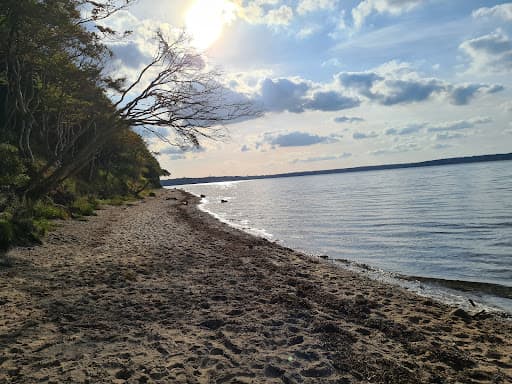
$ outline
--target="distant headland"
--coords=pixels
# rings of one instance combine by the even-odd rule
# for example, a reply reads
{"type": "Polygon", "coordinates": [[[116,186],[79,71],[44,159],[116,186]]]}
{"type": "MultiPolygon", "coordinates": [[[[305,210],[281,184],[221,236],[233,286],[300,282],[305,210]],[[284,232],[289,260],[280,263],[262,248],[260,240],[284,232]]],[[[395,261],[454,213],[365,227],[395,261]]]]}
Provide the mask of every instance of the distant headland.
{"type": "Polygon", "coordinates": [[[208,183],[232,181],[254,180],[256,179],[279,178],[317,175],[356,172],[361,172],[392,169],[409,168],[437,166],[471,163],[512,160],[512,153],[506,154],[499,154],[449,158],[410,163],[405,163],[378,165],[372,166],[363,166],[348,168],[296,172],[266,175],[244,176],[216,176],[197,178],[181,178],[161,180],[161,186],[173,186],[191,184],[208,183]]]}

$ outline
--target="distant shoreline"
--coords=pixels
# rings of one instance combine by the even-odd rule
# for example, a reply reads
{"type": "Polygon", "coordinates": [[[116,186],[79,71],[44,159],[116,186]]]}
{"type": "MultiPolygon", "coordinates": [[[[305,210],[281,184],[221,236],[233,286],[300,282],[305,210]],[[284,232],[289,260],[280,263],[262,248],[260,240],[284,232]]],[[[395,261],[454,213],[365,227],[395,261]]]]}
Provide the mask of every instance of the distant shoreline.
{"type": "Polygon", "coordinates": [[[512,160],[512,153],[500,154],[472,156],[449,158],[410,163],[403,163],[367,166],[363,166],[347,168],[312,171],[306,171],[266,175],[242,176],[218,176],[195,178],[181,178],[161,180],[161,186],[174,186],[190,184],[210,183],[232,181],[237,181],[263,179],[293,177],[330,174],[373,171],[407,168],[414,168],[449,165],[472,163],[502,161],[512,160]]]}

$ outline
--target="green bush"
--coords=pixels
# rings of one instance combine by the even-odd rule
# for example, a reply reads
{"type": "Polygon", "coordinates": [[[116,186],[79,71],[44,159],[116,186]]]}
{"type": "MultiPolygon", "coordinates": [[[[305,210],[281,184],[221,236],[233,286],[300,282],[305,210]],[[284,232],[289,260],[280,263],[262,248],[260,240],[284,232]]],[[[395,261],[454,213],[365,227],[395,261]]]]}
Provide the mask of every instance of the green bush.
{"type": "Polygon", "coordinates": [[[13,245],[30,245],[34,243],[41,243],[40,237],[45,234],[40,232],[40,230],[35,224],[31,217],[22,216],[18,216],[13,219],[12,223],[14,232],[13,245]]]}
{"type": "Polygon", "coordinates": [[[8,248],[11,244],[14,238],[14,231],[13,226],[11,221],[7,219],[0,219],[0,250],[4,251],[8,249],[8,248]]]}
{"type": "Polygon", "coordinates": [[[15,188],[23,186],[27,184],[30,178],[26,174],[26,168],[23,163],[23,162],[18,154],[18,149],[14,146],[4,143],[0,143],[0,157],[2,160],[2,165],[0,168],[0,185],[10,188],[15,188]]]}
{"type": "Polygon", "coordinates": [[[98,200],[98,203],[104,205],[120,206],[124,204],[128,199],[120,196],[114,196],[114,197],[107,199],[98,200]]]}
{"type": "Polygon", "coordinates": [[[98,205],[96,201],[92,198],[83,196],[77,199],[71,204],[71,210],[75,215],[84,216],[89,216],[94,215],[94,212],[98,205]]]}
{"type": "Polygon", "coordinates": [[[51,199],[52,197],[53,202],[60,205],[67,206],[71,205],[74,200],[76,199],[79,194],[77,191],[76,182],[72,179],[67,179],[53,191],[50,194],[51,199]]]}
{"type": "Polygon", "coordinates": [[[33,226],[32,235],[35,240],[39,242],[41,238],[49,231],[53,228],[53,226],[49,220],[42,218],[41,219],[37,219],[33,220],[33,226]]]}
{"type": "Polygon", "coordinates": [[[33,213],[35,218],[54,219],[65,219],[69,217],[68,212],[64,209],[53,204],[49,203],[45,203],[39,200],[33,207],[33,213]]]}

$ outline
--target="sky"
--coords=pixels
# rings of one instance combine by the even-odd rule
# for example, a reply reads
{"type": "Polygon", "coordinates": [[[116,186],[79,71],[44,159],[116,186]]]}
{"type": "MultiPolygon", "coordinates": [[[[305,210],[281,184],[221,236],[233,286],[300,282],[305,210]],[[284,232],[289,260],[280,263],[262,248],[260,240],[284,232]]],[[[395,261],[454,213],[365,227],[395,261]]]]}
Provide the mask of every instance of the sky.
{"type": "Polygon", "coordinates": [[[222,69],[222,83],[229,91],[248,99],[262,112],[260,116],[226,125],[228,137],[222,140],[204,140],[197,149],[173,147],[153,136],[143,134],[152,151],[158,152],[158,161],[175,177],[191,177],[264,174],[419,161],[450,157],[512,152],[512,2],[464,0],[138,0],[135,4],[104,22],[118,31],[133,30],[128,38],[111,42],[116,65],[115,73],[132,79],[155,54],[154,35],[157,30],[169,31],[186,30],[191,39],[191,48],[202,53],[208,67],[222,69]]]}

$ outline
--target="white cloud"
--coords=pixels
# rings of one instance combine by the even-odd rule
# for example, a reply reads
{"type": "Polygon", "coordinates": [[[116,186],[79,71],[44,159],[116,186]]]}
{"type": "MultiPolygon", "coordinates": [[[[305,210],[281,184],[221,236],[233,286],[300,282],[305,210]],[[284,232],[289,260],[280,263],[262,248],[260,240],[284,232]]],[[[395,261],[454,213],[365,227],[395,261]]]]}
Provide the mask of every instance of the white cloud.
{"type": "Polygon", "coordinates": [[[500,107],[501,107],[501,109],[508,112],[512,112],[512,101],[507,101],[509,102],[502,103],[500,107]]]}
{"type": "Polygon", "coordinates": [[[456,131],[468,129],[473,128],[478,125],[487,124],[493,121],[490,117],[477,117],[465,120],[451,121],[434,124],[428,124],[428,132],[441,132],[456,131]]]}
{"type": "Polygon", "coordinates": [[[423,102],[436,97],[448,98],[453,105],[466,105],[480,94],[489,94],[503,91],[504,87],[498,84],[475,84],[471,83],[459,84],[452,84],[440,79],[431,77],[424,77],[413,69],[410,64],[391,61],[380,66],[371,71],[359,72],[341,72],[335,76],[342,87],[381,105],[391,105],[423,102]]]}
{"type": "Polygon", "coordinates": [[[302,113],[307,110],[326,111],[338,111],[353,108],[359,106],[360,102],[358,98],[347,96],[339,89],[329,89],[329,85],[316,84],[312,82],[298,78],[281,78],[277,79],[265,78],[260,82],[258,91],[253,97],[254,100],[262,104],[264,110],[271,112],[281,112],[286,111],[294,113],[302,113]]]}
{"type": "Polygon", "coordinates": [[[291,161],[292,164],[303,163],[317,162],[326,161],[345,159],[352,156],[352,154],[350,153],[345,152],[340,155],[331,155],[319,156],[304,158],[299,159],[295,159],[291,161]]]}
{"type": "Polygon", "coordinates": [[[354,132],[352,136],[354,138],[352,139],[358,140],[374,138],[378,137],[378,134],[375,132],[373,131],[368,133],[360,132],[354,132]]]}
{"type": "Polygon", "coordinates": [[[292,21],[293,17],[293,11],[291,7],[284,5],[276,9],[270,10],[265,16],[264,21],[269,25],[274,25],[278,26],[287,25],[292,21]]]}
{"type": "Polygon", "coordinates": [[[343,64],[341,60],[337,58],[332,58],[322,62],[321,66],[324,67],[341,67],[343,64]]]}
{"type": "Polygon", "coordinates": [[[410,11],[426,1],[424,0],[364,0],[359,3],[359,5],[352,10],[352,14],[354,21],[355,28],[359,28],[364,24],[364,20],[373,13],[381,13],[379,14],[387,13],[393,15],[398,15],[410,11]]]}
{"type": "Polygon", "coordinates": [[[274,132],[265,132],[257,138],[250,146],[246,144],[242,146],[241,151],[244,152],[255,150],[261,151],[275,150],[279,148],[308,147],[323,144],[331,144],[339,142],[342,136],[335,134],[325,135],[321,135],[313,133],[300,131],[278,131],[274,132]]]}
{"type": "Polygon", "coordinates": [[[383,149],[378,150],[369,152],[370,155],[378,156],[382,155],[386,155],[395,154],[419,150],[421,148],[415,143],[401,143],[393,146],[389,148],[383,149]]]}
{"type": "Polygon", "coordinates": [[[287,5],[277,5],[281,4],[281,0],[254,0],[249,2],[245,2],[241,0],[234,0],[237,10],[237,14],[239,18],[251,24],[265,24],[271,26],[288,26],[293,19],[294,15],[293,9],[287,5]]]}
{"type": "Polygon", "coordinates": [[[475,71],[492,72],[508,72],[512,70],[512,40],[500,29],[495,32],[472,39],[463,42],[459,47],[461,50],[471,58],[471,70],[475,71]]]}
{"type": "Polygon", "coordinates": [[[497,5],[493,7],[483,7],[473,11],[472,15],[474,18],[487,17],[495,17],[500,18],[507,21],[512,21],[512,3],[506,3],[504,4],[497,5]]]}
{"type": "Polygon", "coordinates": [[[359,117],[352,117],[344,116],[340,116],[333,119],[333,121],[337,123],[359,123],[365,121],[363,118],[359,117]]]}
{"type": "Polygon", "coordinates": [[[459,139],[467,137],[467,135],[462,133],[456,132],[457,133],[443,132],[441,133],[437,133],[435,136],[435,140],[438,141],[443,141],[450,140],[459,139]]]}
{"type": "MultiPolygon", "coordinates": [[[[115,39],[106,42],[114,54],[113,60],[108,69],[115,77],[126,77],[127,81],[131,82],[135,81],[143,67],[149,63],[158,50],[158,42],[156,38],[156,32],[159,30],[170,41],[174,40],[183,32],[167,23],[164,23],[149,19],[140,20],[129,11],[123,10],[116,13],[112,16],[102,21],[102,25],[110,28],[120,33],[127,31],[132,31],[129,35],[122,39],[115,39]]],[[[145,80],[152,78],[159,70],[159,68],[154,68],[146,73],[145,80]]],[[[147,84],[144,80],[132,91],[136,92],[141,91],[147,84]]]]}
{"type": "Polygon", "coordinates": [[[320,28],[319,27],[318,25],[310,25],[312,26],[308,26],[301,28],[297,34],[297,37],[300,39],[304,39],[311,36],[317,32],[318,32],[320,28]]]}
{"type": "Polygon", "coordinates": [[[337,4],[337,0],[300,0],[297,9],[297,13],[301,15],[320,10],[334,9],[337,4]]]}

